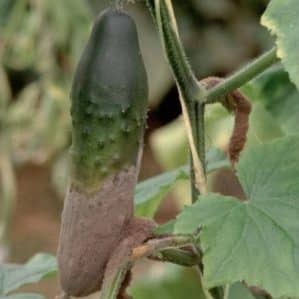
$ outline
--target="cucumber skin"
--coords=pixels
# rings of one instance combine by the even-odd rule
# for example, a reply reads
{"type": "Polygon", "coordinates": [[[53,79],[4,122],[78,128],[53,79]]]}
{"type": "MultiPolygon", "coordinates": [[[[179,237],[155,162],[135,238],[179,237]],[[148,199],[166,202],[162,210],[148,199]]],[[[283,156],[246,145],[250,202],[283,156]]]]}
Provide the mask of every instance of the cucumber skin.
{"type": "Polygon", "coordinates": [[[100,190],[91,194],[87,193],[83,193],[74,186],[70,186],[64,204],[59,243],[57,254],[60,284],[66,295],[77,297],[82,297],[87,296],[101,289],[103,279],[107,264],[110,258],[126,234],[127,229],[133,218],[133,197],[137,170],[134,166],[125,169],[119,173],[105,179],[100,190]]]}
{"type": "Polygon", "coordinates": [[[100,186],[104,178],[119,171],[125,166],[135,164],[140,144],[143,139],[144,130],[146,119],[146,111],[148,95],[147,77],[139,45],[136,26],[133,20],[126,14],[117,10],[107,10],[97,18],[90,37],[82,56],[74,78],[71,94],[72,104],[71,112],[73,125],[71,155],[71,174],[72,180],[79,188],[91,192],[96,191],[100,186]]]}
{"type": "Polygon", "coordinates": [[[72,102],[73,136],[71,152],[71,164],[72,168],[71,179],[64,203],[57,256],[59,271],[59,278],[63,291],[68,295],[79,297],[89,295],[101,288],[106,266],[113,252],[117,249],[133,219],[134,190],[139,172],[139,163],[143,146],[143,138],[146,114],[147,94],[147,79],[138,43],[136,28],[133,20],[125,14],[114,10],[105,12],[97,19],[87,46],[84,52],[75,76],[71,94],[72,102]]]}

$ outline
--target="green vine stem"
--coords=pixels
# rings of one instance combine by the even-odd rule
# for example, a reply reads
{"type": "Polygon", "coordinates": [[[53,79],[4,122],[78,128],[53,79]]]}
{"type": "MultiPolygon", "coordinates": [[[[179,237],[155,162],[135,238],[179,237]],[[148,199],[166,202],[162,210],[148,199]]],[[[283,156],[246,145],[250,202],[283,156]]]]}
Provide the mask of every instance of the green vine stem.
{"type": "MultiPolygon", "coordinates": [[[[114,273],[111,273],[111,278],[106,281],[107,285],[103,287],[100,295],[100,299],[116,299],[119,293],[124,278],[127,273],[128,269],[137,261],[143,258],[150,257],[159,257],[164,254],[164,255],[170,252],[171,255],[176,261],[180,254],[182,257],[181,264],[189,258],[190,262],[190,254],[189,256],[182,250],[179,249],[188,246],[192,246],[195,241],[193,236],[185,235],[180,235],[178,236],[174,236],[158,239],[150,240],[144,244],[134,249],[130,257],[122,263],[122,265],[115,270],[114,273]],[[175,250],[180,250],[177,254],[175,250]]],[[[200,257],[196,257],[197,260],[200,257]]],[[[193,258],[193,259],[195,263],[195,258],[193,258]]]]}
{"type": "MultiPolygon", "coordinates": [[[[155,12],[154,14],[164,48],[165,53],[171,67],[179,90],[181,103],[185,125],[187,132],[192,159],[191,167],[192,171],[192,200],[195,201],[198,197],[199,193],[205,194],[207,191],[205,168],[205,156],[203,123],[204,119],[204,104],[195,104],[196,94],[200,93],[204,94],[204,91],[199,84],[194,74],[186,57],[184,49],[180,41],[175,17],[171,2],[170,0],[155,0],[155,12]]],[[[149,0],[148,5],[152,10],[153,2],[149,0]]]]}
{"type": "Polygon", "coordinates": [[[149,256],[149,258],[157,261],[168,262],[183,266],[187,266],[188,267],[197,265],[201,262],[201,258],[200,254],[196,253],[192,250],[180,249],[176,249],[170,248],[172,249],[163,249],[158,252],[155,252],[149,256]]]}
{"type": "Polygon", "coordinates": [[[211,103],[218,102],[221,97],[233,91],[252,79],[267,69],[275,63],[279,62],[279,59],[276,54],[277,49],[278,48],[274,47],[268,51],[245,66],[235,73],[230,76],[221,83],[207,91],[205,96],[202,96],[202,90],[199,90],[197,100],[200,102],[204,101],[207,103],[211,103]]]}
{"type": "Polygon", "coordinates": [[[196,92],[201,91],[201,89],[188,61],[183,47],[180,40],[176,21],[172,5],[170,0],[156,0],[156,15],[160,32],[164,47],[164,49],[173,72],[175,79],[185,101],[189,109],[196,92]]]}

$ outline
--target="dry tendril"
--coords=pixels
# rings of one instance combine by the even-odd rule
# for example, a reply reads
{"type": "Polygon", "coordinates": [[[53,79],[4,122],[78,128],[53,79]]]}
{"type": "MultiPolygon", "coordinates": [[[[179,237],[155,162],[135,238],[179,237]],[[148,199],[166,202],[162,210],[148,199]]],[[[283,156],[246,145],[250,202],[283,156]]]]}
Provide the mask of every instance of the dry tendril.
{"type": "MultiPolygon", "coordinates": [[[[235,90],[224,97],[221,101],[222,104],[228,111],[233,113],[235,118],[233,131],[229,143],[228,152],[229,158],[233,166],[238,162],[240,154],[244,147],[246,143],[247,139],[247,135],[249,127],[249,118],[251,110],[251,104],[242,92],[238,89],[235,90]]],[[[208,77],[200,81],[200,82],[207,90],[212,88],[225,80],[223,78],[215,77],[208,77]]]]}

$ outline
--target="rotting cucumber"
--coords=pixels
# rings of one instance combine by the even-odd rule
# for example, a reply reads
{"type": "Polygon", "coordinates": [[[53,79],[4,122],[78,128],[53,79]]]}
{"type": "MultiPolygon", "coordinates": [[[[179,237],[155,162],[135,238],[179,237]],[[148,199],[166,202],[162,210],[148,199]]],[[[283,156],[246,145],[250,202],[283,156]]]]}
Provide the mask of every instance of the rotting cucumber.
{"type": "MultiPolygon", "coordinates": [[[[96,20],[86,47],[83,53],[74,77],[71,95],[72,104],[71,111],[73,128],[70,155],[71,172],[70,181],[62,215],[62,223],[57,254],[61,286],[65,293],[72,296],[85,296],[100,289],[103,279],[106,266],[112,253],[127,234],[128,227],[132,226],[133,214],[133,193],[139,171],[140,158],[143,146],[143,139],[146,117],[148,90],[146,73],[139,45],[136,26],[132,18],[123,12],[115,9],[109,9],[100,15],[96,20]]],[[[146,240],[151,229],[142,228],[146,240]]]]}

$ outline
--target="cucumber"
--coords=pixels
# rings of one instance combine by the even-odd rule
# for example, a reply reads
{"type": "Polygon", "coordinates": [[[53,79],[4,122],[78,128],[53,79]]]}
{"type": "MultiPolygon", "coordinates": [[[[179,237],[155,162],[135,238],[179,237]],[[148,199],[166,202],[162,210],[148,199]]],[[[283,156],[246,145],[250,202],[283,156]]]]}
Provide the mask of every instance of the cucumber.
{"type": "Polygon", "coordinates": [[[72,104],[71,111],[73,128],[70,155],[71,171],[70,182],[64,205],[58,250],[57,254],[61,286],[65,293],[72,296],[85,296],[100,289],[106,265],[113,251],[117,247],[133,218],[133,202],[134,190],[139,170],[139,160],[143,145],[143,139],[146,117],[148,92],[147,77],[139,45],[136,26],[132,18],[120,10],[109,9],[100,15],[95,22],[89,40],[81,58],[73,80],[71,95],[72,104]]]}
{"type": "Polygon", "coordinates": [[[73,141],[71,150],[72,168],[72,178],[75,184],[82,188],[92,191],[97,189],[105,177],[122,169],[124,165],[135,163],[140,141],[143,133],[146,114],[147,96],[147,78],[139,46],[137,33],[135,24],[129,16],[117,10],[109,10],[100,16],[96,21],[86,48],[81,59],[75,76],[71,93],[72,103],[71,111],[73,124],[73,141]]]}

